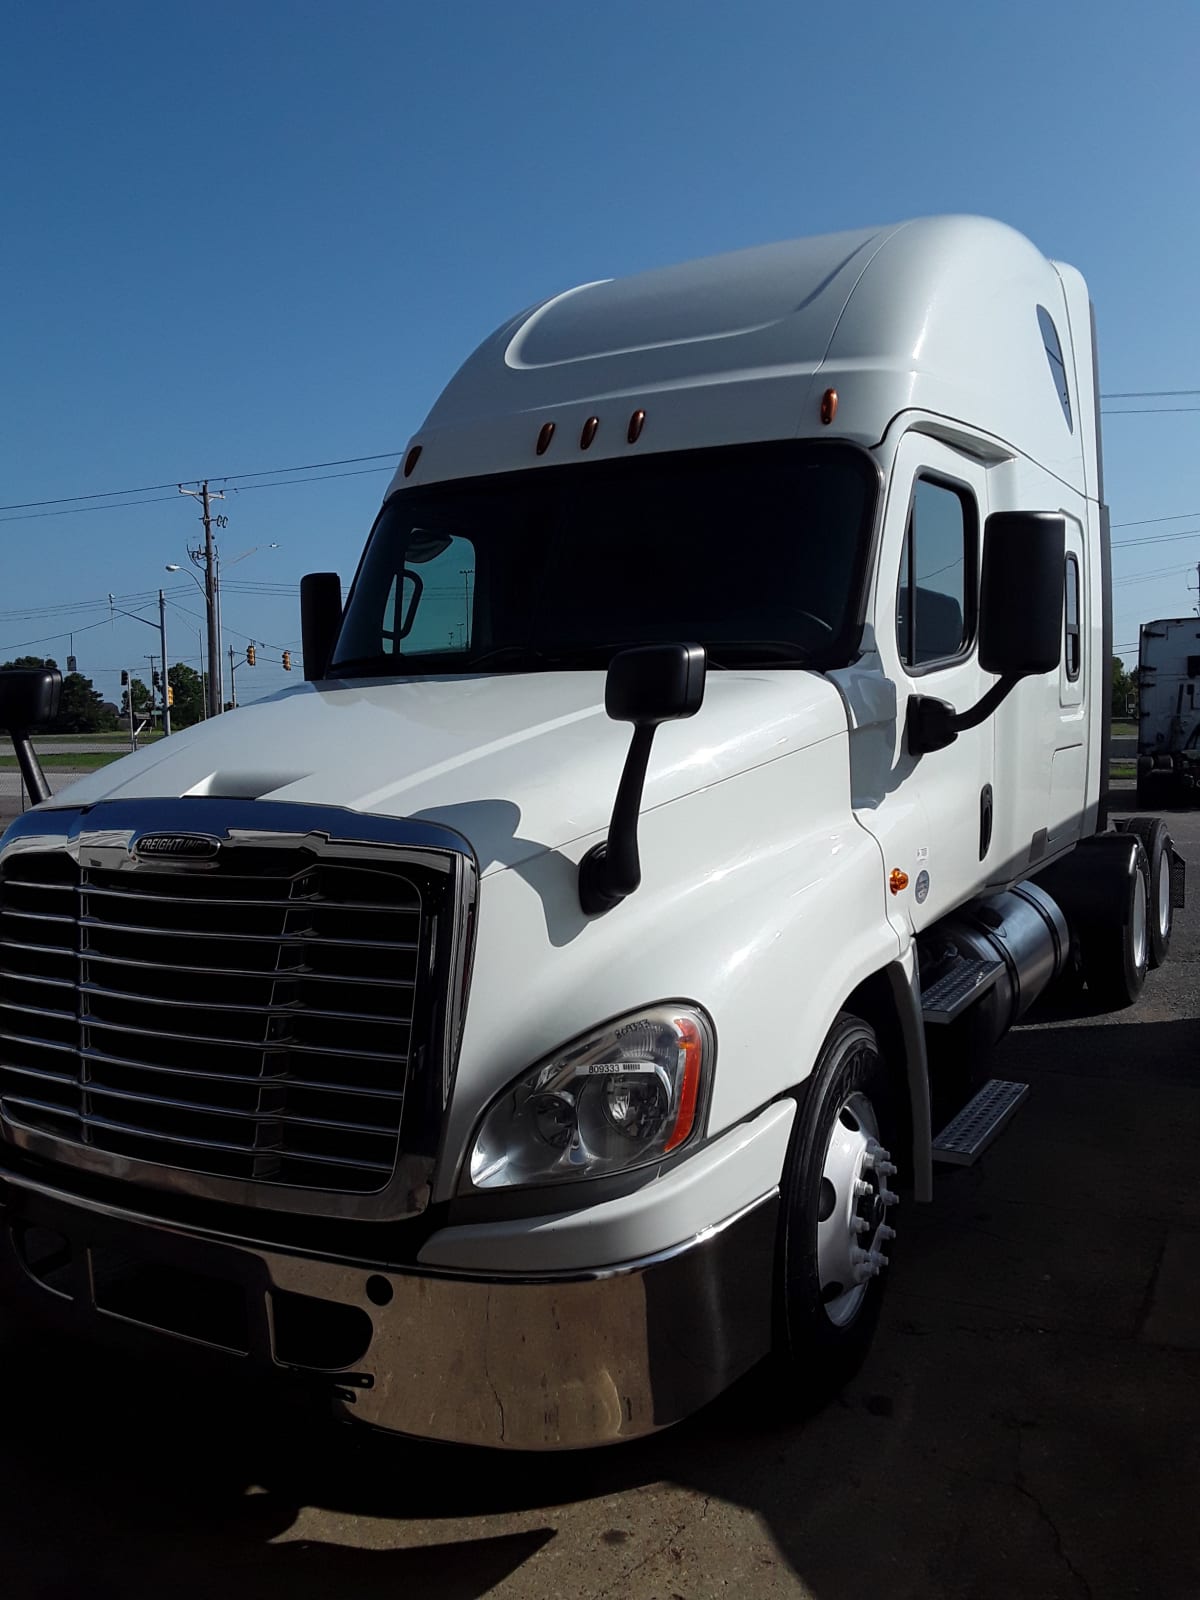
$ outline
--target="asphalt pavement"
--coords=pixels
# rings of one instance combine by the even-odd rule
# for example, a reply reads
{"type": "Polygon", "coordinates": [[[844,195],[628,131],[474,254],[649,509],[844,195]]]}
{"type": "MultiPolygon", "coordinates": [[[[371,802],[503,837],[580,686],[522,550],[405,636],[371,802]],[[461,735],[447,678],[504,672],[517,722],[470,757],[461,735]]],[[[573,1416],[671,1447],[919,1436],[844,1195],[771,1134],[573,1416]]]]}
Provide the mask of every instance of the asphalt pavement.
{"type": "Polygon", "coordinates": [[[0,1587],[8,1600],[139,1600],[143,1597],[319,1597],[544,1600],[561,1596],[647,1600],[795,1597],[823,1600],[1196,1600],[1200,1593],[1200,1304],[1194,1264],[1200,1245],[1196,1142],[1200,1115],[1200,813],[1168,818],[1191,871],[1191,906],[1179,917],[1169,964],[1150,976],[1138,1006],[1118,1015],[1039,1017],[1002,1043],[991,1070],[1033,1086],[1017,1120],[974,1168],[941,1172],[932,1207],[906,1205],[884,1321],[867,1366],[836,1403],[802,1425],[781,1420],[760,1378],[745,1382],[685,1426],[646,1442],[575,1456],[515,1456],[435,1447],[315,1425],[223,1388],[12,1334],[0,1341],[7,1397],[0,1447],[0,1587]]]}

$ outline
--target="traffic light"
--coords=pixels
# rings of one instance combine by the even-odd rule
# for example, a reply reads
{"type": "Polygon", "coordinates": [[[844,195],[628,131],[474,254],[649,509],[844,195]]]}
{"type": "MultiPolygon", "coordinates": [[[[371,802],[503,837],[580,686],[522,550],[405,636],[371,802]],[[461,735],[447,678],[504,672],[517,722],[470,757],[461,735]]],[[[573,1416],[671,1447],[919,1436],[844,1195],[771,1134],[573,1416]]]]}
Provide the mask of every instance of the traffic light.
{"type": "Polygon", "coordinates": [[[126,688],[129,684],[129,674],[127,670],[123,669],[121,671],[120,678],[121,686],[126,688]]]}
{"type": "Polygon", "coordinates": [[[292,671],[291,654],[290,650],[285,649],[282,653],[282,665],[284,671],[292,671]]]}
{"type": "Polygon", "coordinates": [[[246,664],[252,667],[256,665],[256,646],[252,643],[248,645],[246,652],[246,664]]]}
{"type": "Polygon", "coordinates": [[[175,698],[174,686],[168,684],[166,692],[166,702],[169,707],[173,707],[175,698]]]}

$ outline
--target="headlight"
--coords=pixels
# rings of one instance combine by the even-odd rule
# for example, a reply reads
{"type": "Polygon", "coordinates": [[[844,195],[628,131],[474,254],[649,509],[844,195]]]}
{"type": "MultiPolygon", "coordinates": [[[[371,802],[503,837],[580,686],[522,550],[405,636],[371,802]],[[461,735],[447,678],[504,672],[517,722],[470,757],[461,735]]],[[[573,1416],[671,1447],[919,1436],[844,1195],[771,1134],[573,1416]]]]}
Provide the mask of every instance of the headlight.
{"type": "Polygon", "coordinates": [[[712,1032],[706,1018],[692,1007],[656,1006],[613,1022],[524,1074],[499,1097],[485,1115],[472,1146],[468,1171],[473,1188],[488,1189],[604,1175],[656,1161],[682,1147],[699,1132],[713,1056],[712,1032]]]}

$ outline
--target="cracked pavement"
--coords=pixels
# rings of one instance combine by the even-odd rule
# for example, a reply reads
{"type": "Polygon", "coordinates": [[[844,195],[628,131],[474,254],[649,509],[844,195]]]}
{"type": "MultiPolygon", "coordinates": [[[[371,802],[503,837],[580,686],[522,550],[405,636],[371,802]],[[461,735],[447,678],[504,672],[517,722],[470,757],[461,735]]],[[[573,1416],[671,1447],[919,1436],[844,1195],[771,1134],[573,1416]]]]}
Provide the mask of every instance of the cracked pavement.
{"type": "Polygon", "coordinates": [[[976,1167],[939,1174],[932,1207],[901,1206],[899,1250],[881,1332],[865,1369],[838,1401],[802,1425],[783,1421],[760,1379],[750,1379],[678,1430],[639,1444],[576,1456],[492,1455],[328,1429],[212,1384],[167,1381],[159,1371],[12,1335],[0,1340],[7,1399],[0,1439],[0,1585],[7,1600],[106,1600],[332,1596],[614,1600],[706,1600],[710,1597],[923,1600],[1194,1600],[1200,1593],[1200,1536],[1194,1502],[1200,1475],[1200,1306],[1195,1270],[1200,1224],[1195,1138],[1200,1125],[1200,812],[1168,819],[1189,862],[1191,905],[1177,925],[1172,957],[1132,1011],[1101,1017],[1042,1018],[1010,1035],[992,1063],[996,1075],[1028,1079],[1033,1091],[1011,1127],[976,1167]]]}

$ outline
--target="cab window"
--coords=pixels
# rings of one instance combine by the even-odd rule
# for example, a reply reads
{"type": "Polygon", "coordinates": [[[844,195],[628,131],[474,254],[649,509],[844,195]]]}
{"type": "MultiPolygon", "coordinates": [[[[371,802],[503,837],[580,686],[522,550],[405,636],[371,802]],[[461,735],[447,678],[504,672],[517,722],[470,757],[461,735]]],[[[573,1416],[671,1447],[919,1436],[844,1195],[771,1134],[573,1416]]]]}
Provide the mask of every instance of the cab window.
{"type": "Polygon", "coordinates": [[[976,605],[977,519],[973,497],[962,487],[923,476],[917,480],[911,505],[900,570],[897,606],[897,637],[901,660],[910,670],[921,671],[959,659],[969,648],[973,637],[976,605]]]}

